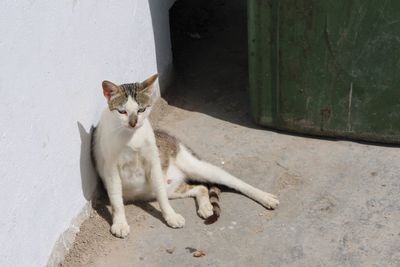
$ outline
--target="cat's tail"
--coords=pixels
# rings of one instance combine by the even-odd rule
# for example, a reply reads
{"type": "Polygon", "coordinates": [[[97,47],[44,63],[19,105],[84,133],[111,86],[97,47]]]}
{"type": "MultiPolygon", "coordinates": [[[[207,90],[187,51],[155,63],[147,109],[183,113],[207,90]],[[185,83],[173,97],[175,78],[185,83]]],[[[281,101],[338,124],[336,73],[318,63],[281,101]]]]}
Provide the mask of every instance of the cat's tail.
{"type": "Polygon", "coordinates": [[[178,167],[182,171],[193,180],[198,182],[212,184],[218,184],[226,186],[239,192],[258,202],[268,209],[273,209],[278,206],[279,202],[276,196],[265,192],[248,184],[218,167],[207,162],[201,160],[191,153],[189,149],[182,145],[181,144],[175,162],[178,167]]]}
{"type": "Polygon", "coordinates": [[[220,196],[221,191],[216,185],[212,185],[210,186],[209,187],[209,195],[210,203],[212,204],[213,208],[213,215],[209,217],[205,220],[205,224],[211,224],[217,221],[220,216],[221,212],[221,209],[219,204],[220,202],[219,196],[220,196]]]}

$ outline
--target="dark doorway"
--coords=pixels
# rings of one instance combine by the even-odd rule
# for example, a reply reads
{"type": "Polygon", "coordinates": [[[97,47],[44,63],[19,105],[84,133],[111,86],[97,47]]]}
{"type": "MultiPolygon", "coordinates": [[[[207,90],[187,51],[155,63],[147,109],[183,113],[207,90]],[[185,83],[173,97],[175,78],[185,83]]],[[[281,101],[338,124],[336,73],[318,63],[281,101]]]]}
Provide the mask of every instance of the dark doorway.
{"type": "Polygon", "coordinates": [[[170,104],[184,109],[204,113],[225,120],[246,125],[253,125],[249,113],[247,86],[248,82],[247,55],[247,12],[246,1],[240,0],[178,0],[170,10],[170,16],[171,38],[176,79],[172,86],[168,88],[165,97],[170,104]]]}

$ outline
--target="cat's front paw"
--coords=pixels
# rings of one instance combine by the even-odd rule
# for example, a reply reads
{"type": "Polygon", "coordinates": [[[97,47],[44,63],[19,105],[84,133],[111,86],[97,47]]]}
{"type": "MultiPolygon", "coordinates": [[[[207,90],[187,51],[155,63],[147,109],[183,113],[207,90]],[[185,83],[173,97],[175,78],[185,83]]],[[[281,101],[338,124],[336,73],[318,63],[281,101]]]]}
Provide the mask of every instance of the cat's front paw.
{"type": "Polygon", "coordinates": [[[175,213],[173,213],[165,216],[165,219],[168,225],[173,228],[181,228],[185,225],[185,221],[184,217],[179,214],[175,213]]]}
{"type": "Polygon", "coordinates": [[[116,222],[112,224],[111,229],[111,233],[117,237],[122,238],[126,237],[129,233],[130,231],[130,227],[126,221],[121,221],[123,222],[116,222]]]}
{"type": "Polygon", "coordinates": [[[265,207],[268,209],[274,209],[279,205],[279,201],[276,196],[271,194],[267,193],[264,192],[260,200],[260,203],[265,207]]]}

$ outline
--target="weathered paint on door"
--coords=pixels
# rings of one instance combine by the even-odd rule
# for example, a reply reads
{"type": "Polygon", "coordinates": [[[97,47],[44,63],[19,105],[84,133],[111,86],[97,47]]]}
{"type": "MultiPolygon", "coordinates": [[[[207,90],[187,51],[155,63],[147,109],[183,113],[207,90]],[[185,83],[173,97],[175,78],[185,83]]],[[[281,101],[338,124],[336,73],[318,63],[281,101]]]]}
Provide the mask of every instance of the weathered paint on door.
{"type": "Polygon", "coordinates": [[[344,137],[381,142],[400,143],[400,1],[394,0],[337,0],[333,1],[291,0],[248,0],[250,90],[251,112],[257,123],[275,128],[313,134],[344,137]]]}

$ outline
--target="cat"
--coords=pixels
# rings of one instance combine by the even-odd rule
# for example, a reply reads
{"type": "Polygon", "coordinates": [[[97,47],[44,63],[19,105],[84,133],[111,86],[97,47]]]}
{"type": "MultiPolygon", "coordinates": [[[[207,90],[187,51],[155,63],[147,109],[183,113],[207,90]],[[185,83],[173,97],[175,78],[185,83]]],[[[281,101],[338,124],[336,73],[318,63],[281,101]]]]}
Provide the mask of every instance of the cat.
{"type": "Polygon", "coordinates": [[[95,165],[107,192],[112,209],[112,217],[111,234],[121,238],[125,237],[129,234],[130,228],[125,217],[124,201],[145,200],[157,199],[164,219],[170,227],[177,228],[183,227],[186,220],[171,207],[169,199],[189,197],[195,197],[198,205],[198,213],[201,218],[208,218],[219,215],[218,204],[218,187],[210,187],[211,195],[206,184],[218,184],[226,186],[242,193],[253,199],[269,209],[275,209],[279,203],[274,195],[264,192],[250,185],[235,177],[218,167],[201,160],[186,146],[172,136],[160,130],[153,130],[148,118],[155,100],[155,83],[159,75],[155,74],[144,81],[128,84],[117,85],[109,81],[102,81],[103,93],[109,106],[104,110],[94,133],[92,149],[95,165]],[[195,185],[189,183],[190,181],[199,183],[195,185]]]}

